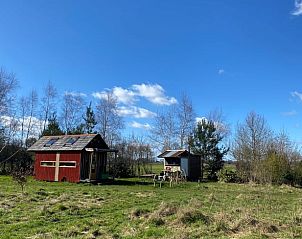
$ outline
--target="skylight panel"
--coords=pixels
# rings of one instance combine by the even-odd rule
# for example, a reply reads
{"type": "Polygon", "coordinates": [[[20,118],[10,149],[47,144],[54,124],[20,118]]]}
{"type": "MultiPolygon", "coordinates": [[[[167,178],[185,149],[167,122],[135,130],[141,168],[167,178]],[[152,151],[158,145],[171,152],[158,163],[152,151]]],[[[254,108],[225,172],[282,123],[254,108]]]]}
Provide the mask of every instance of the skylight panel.
{"type": "Polygon", "coordinates": [[[71,137],[67,139],[64,145],[65,146],[70,146],[74,144],[79,138],[80,137],[71,137]]]}
{"type": "Polygon", "coordinates": [[[48,147],[52,146],[56,141],[57,143],[58,138],[51,138],[44,146],[44,147],[48,147]]]}

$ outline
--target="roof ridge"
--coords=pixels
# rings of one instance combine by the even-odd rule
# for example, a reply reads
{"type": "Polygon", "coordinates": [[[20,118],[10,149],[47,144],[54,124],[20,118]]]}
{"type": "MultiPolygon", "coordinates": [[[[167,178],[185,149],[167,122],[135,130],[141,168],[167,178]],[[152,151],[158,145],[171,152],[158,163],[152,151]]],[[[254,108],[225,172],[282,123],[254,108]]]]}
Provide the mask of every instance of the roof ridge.
{"type": "Polygon", "coordinates": [[[57,135],[43,136],[44,137],[58,137],[60,138],[65,137],[69,137],[67,136],[71,137],[75,137],[88,136],[95,136],[99,134],[79,134],[73,135],[69,134],[67,135],[57,135]]]}

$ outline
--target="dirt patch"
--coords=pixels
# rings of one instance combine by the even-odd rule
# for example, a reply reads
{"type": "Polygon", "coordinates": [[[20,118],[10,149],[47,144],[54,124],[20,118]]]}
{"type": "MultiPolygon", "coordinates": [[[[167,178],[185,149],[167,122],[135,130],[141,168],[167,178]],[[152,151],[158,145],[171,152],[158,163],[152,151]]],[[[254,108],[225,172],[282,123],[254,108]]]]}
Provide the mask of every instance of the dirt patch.
{"type": "Polygon", "coordinates": [[[159,207],[155,212],[155,214],[157,214],[162,217],[165,217],[170,216],[177,213],[178,209],[178,206],[172,203],[168,203],[162,202],[159,207]]]}
{"type": "Polygon", "coordinates": [[[183,224],[190,224],[198,222],[202,222],[202,223],[207,225],[210,224],[210,217],[204,214],[198,210],[193,208],[184,208],[179,211],[177,215],[177,221],[183,224]]]}
{"type": "Polygon", "coordinates": [[[129,218],[132,219],[142,218],[146,218],[150,212],[148,211],[150,210],[145,209],[137,208],[139,209],[135,209],[130,212],[129,218]]]}
{"type": "Polygon", "coordinates": [[[143,192],[139,192],[134,194],[136,195],[134,196],[141,198],[154,197],[155,195],[155,193],[153,192],[149,192],[141,193],[143,192]]]}

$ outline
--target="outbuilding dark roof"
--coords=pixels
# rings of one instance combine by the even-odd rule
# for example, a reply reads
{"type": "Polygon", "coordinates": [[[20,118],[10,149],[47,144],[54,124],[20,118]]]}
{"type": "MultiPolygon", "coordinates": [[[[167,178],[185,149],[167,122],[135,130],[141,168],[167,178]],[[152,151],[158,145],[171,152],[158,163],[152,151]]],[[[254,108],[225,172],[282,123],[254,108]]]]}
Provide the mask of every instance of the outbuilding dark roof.
{"type": "Polygon", "coordinates": [[[188,150],[183,149],[179,150],[167,150],[156,157],[161,158],[166,158],[173,157],[171,158],[179,157],[191,154],[187,151],[188,150]]]}
{"type": "Polygon", "coordinates": [[[83,134],[79,135],[71,135],[49,136],[44,136],[41,138],[34,144],[27,150],[29,151],[80,151],[86,148],[87,147],[105,149],[109,149],[107,145],[100,135],[98,134],[83,134]]]}

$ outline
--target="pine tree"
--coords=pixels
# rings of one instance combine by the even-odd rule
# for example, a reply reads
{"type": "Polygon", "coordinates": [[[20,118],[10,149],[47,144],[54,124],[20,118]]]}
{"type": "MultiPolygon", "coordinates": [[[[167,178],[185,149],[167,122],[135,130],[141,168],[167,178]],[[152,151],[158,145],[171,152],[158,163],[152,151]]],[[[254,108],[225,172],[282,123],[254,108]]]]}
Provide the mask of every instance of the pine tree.
{"type": "Polygon", "coordinates": [[[223,137],[218,131],[213,121],[208,121],[204,119],[196,125],[198,126],[194,130],[194,132],[190,139],[189,146],[190,144],[190,149],[193,153],[201,156],[202,163],[201,168],[202,166],[202,179],[206,170],[208,179],[217,179],[216,173],[223,167],[223,158],[229,150],[229,149],[223,146],[221,142],[223,137]]]}
{"type": "Polygon", "coordinates": [[[46,128],[42,133],[42,136],[48,136],[63,135],[64,133],[60,128],[59,124],[57,120],[56,114],[54,113],[53,113],[48,120],[48,124],[46,128]]]}
{"type": "Polygon", "coordinates": [[[86,109],[86,114],[84,118],[85,124],[84,123],[84,128],[86,132],[86,133],[90,134],[93,133],[93,130],[97,123],[95,119],[95,115],[91,105],[91,101],[89,105],[86,109]]]}

